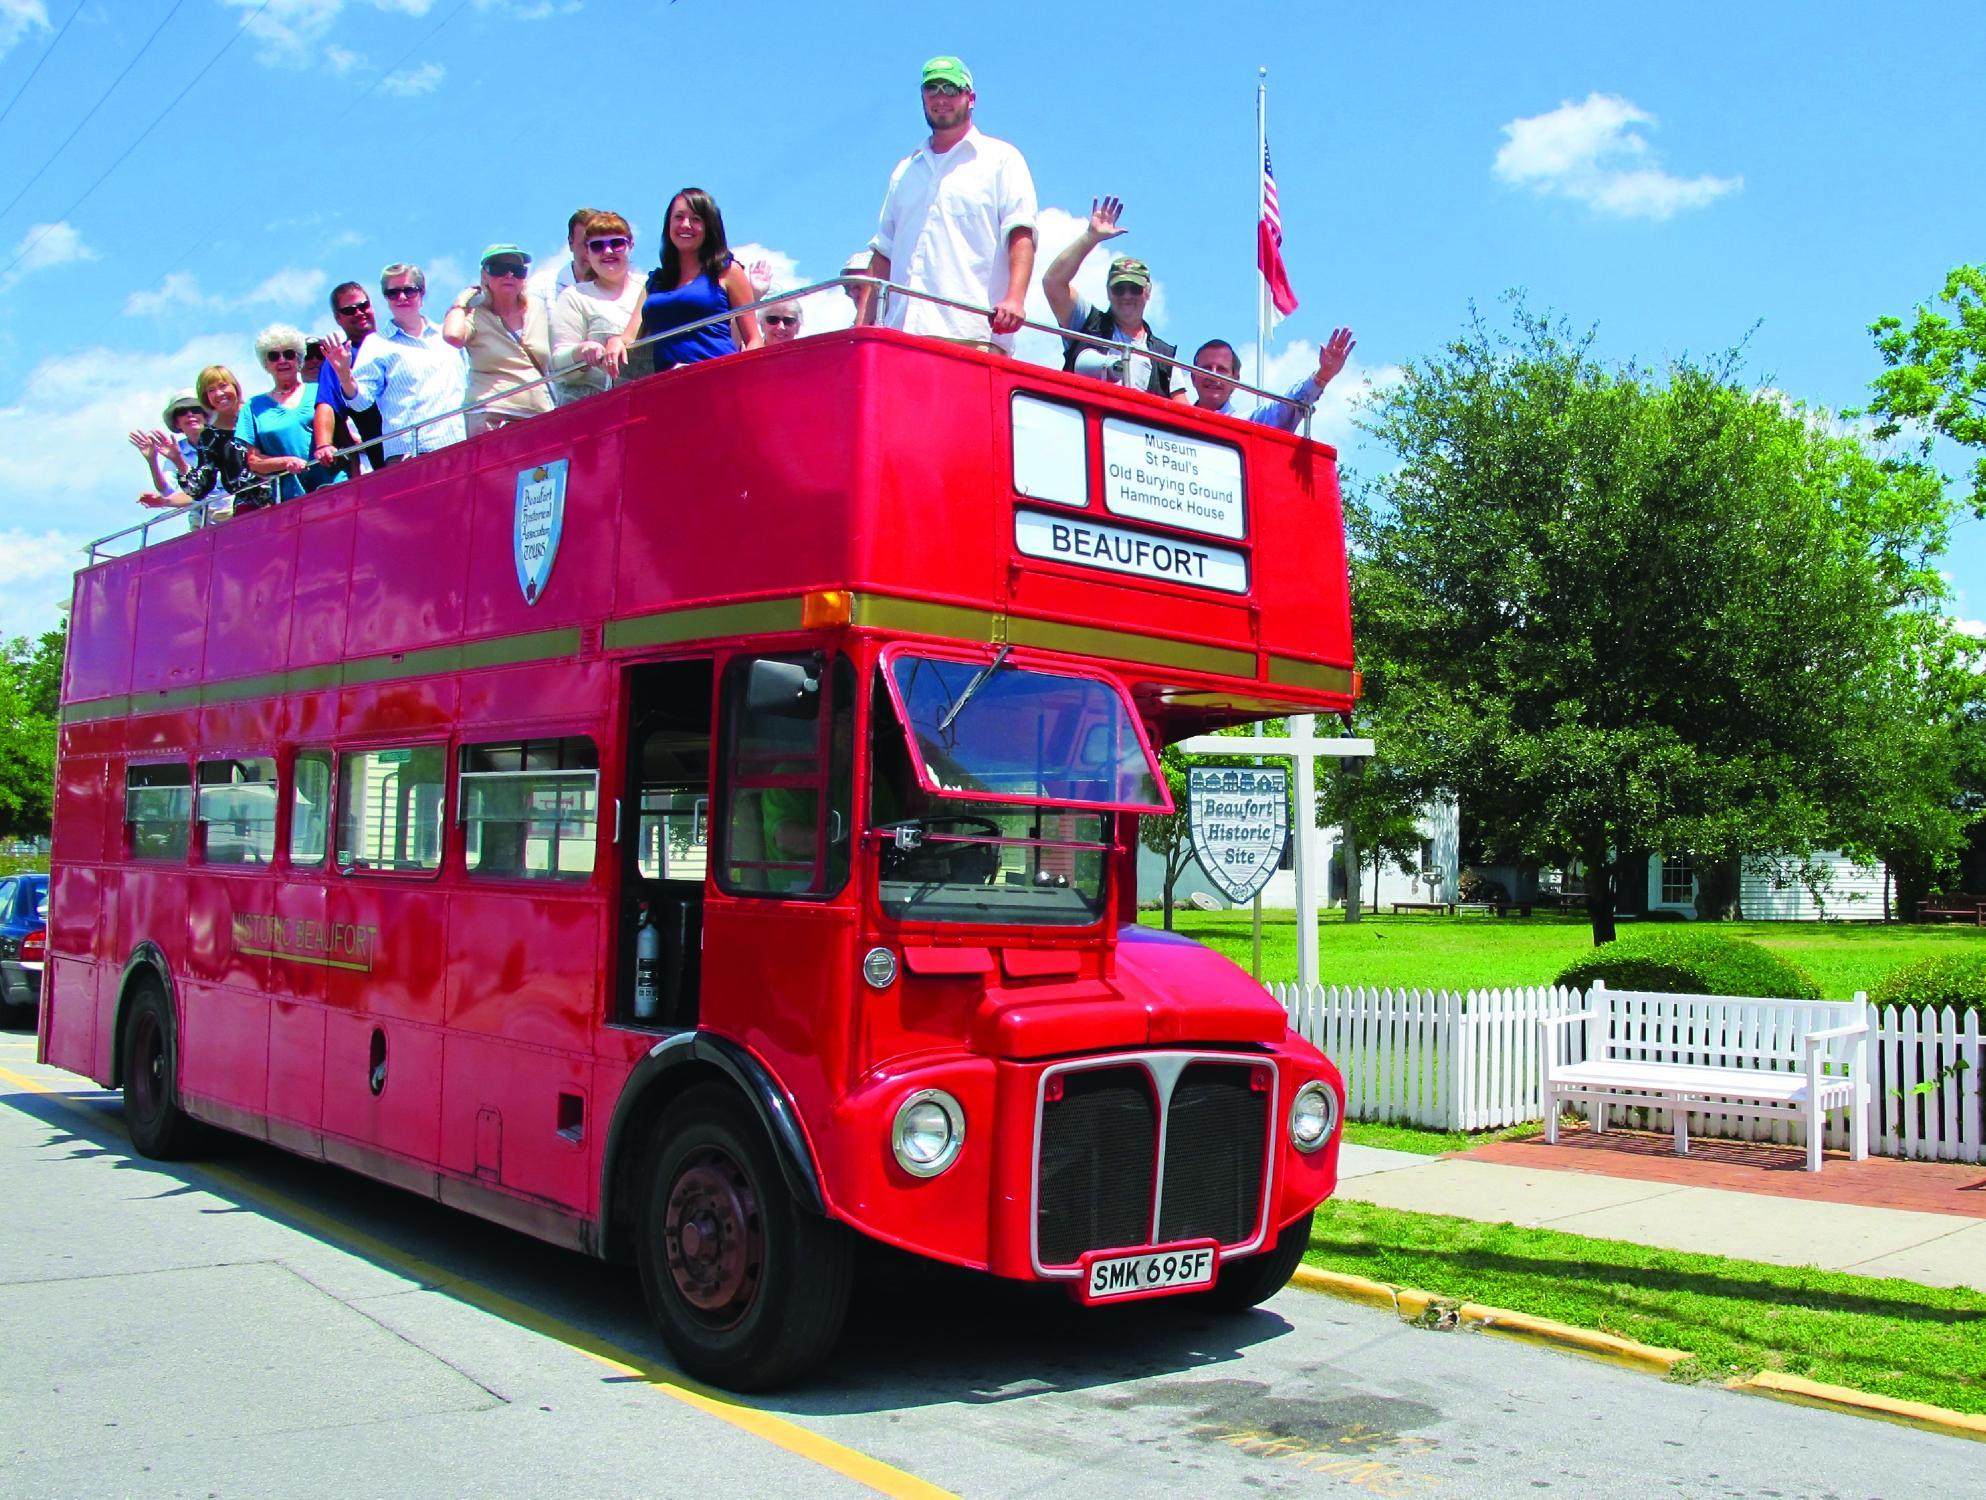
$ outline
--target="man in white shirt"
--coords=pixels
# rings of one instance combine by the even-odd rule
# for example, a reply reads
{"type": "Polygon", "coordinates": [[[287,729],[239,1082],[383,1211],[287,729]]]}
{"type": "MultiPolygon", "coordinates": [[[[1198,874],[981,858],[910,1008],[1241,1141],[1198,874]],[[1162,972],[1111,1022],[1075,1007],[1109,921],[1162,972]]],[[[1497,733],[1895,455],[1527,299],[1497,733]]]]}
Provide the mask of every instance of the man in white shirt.
{"type": "MultiPolygon", "coordinates": [[[[1341,372],[1356,344],[1351,329],[1339,327],[1320,350],[1317,369],[1291,389],[1290,400],[1271,400],[1258,408],[1247,420],[1294,433],[1302,415],[1302,408],[1293,403],[1316,404],[1328,384],[1341,372]]],[[[1238,356],[1230,344],[1222,340],[1209,340],[1195,352],[1192,383],[1197,393],[1196,408],[1239,418],[1243,415],[1231,406],[1233,383],[1239,376],[1238,356]]]]}
{"type": "MultiPolygon", "coordinates": [[[[891,297],[884,315],[887,325],[917,334],[966,342],[1012,354],[1034,265],[1037,200],[1028,166],[1016,147],[978,132],[971,121],[975,96],[970,72],[957,57],[941,56],[926,62],[922,74],[923,109],[932,134],[892,174],[871,248],[869,275],[992,311],[981,315],[911,297],[891,297]]],[[[877,320],[873,296],[862,298],[861,323],[877,320]]]]}
{"type": "Polygon", "coordinates": [[[343,344],[326,345],[326,361],[336,372],[342,393],[354,411],[377,406],[382,418],[387,464],[464,440],[463,406],[467,367],[464,353],[445,342],[441,330],[422,315],[426,279],[418,266],[395,263],[382,272],[381,288],[392,321],[366,338],[355,359],[343,344]]]}

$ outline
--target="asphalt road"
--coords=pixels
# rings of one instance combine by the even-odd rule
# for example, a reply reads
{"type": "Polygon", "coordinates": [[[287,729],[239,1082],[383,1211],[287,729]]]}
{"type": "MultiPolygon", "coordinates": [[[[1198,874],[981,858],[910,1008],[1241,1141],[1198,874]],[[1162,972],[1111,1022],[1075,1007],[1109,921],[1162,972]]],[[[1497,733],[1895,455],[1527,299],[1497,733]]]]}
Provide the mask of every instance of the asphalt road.
{"type": "Polygon", "coordinates": [[[118,1096],[32,1063],[32,1037],[0,1034],[0,1495],[364,1496],[939,1495],[1085,1500],[1117,1495],[1620,1496],[1865,1496],[1979,1493],[1986,1456],[1978,1444],[1628,1372],[1480,1334],[1423,1332],[1375,1310],[1292,1290],[1245,1318],[1217,1320],[1160,1303],[1085,1314],[1062,1299],[878,1255],[869,1265],[834,1369],[805,1390],[747,1402],[697,1390],[672,1375],[631,1276],[395,1191],[242,1141],[223,1140],[207,1161],[163,1168],[129,1151],[118,1096]]]}

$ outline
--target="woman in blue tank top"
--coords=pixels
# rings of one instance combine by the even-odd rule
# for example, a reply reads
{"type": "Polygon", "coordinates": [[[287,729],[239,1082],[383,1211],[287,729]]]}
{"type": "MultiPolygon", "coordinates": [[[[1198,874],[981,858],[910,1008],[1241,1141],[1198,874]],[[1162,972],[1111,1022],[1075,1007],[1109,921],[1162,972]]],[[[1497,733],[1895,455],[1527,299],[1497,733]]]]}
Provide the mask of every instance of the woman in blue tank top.
{"type": "MultiPolygon", "coordinates": [[[[691,187],[680,191],[669,203],[662,265],[649,275],[645,300],[624,335],[623,346],[755,302],[756,294],[745,271],[730,255],[719,209],[707,191],[691,187]]],[[[749,312],[675,336],[663,337],[651,346],[654,368],[660,370],[759,347],[762,340],[755,315],[749,312]]]]}

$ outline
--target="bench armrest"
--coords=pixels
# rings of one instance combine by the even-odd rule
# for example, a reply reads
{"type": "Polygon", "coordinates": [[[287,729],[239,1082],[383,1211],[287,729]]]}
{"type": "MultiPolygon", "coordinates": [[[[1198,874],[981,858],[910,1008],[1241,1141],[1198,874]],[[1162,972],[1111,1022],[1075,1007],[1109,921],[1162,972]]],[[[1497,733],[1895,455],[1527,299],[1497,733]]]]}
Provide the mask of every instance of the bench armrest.
{"type": "Polygon", "coordinates": [[[1576,1021],[1599,1019],[1604,1013],[1598,1010],[1584,1011],[1540,1018],[1540,1026],[1548,1028],[1559,1026],[1576,1021]]]}
{"type": "Polygon", "coordinates": [[[1866,1021],[1807,1033],[1803,1038],[1803,1045],[1806,1050],[1811,1050],[1820,1043],[1833,1039],[1866,1034],[1870,1029],[1866,1021]]]}

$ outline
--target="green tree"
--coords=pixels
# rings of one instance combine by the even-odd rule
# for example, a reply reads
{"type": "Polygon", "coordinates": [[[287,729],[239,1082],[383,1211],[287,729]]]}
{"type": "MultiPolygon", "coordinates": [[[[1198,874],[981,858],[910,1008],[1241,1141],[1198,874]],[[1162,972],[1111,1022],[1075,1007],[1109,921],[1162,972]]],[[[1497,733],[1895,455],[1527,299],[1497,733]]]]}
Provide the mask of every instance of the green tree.
{"type": "Polygon", "coordinates": [[[1941,612],[1945,589],[1930,561],[1943,549],[1951,510],[1937,475],[1916,462],[1884,462],[1797,407],[1739,385],[1734,358],[1715,366],[1679,361],[1662,376],[1599,364],[1585,338],[1516,304],[1512,332],[1492,333],[1479,318],[1439,356],[1415,365],[1367,411],[1366,426],[1398,454],[1398,468],[1355,492],[1347,515],[1362,563],[1356,605],[1362,655],[1391,673],[1391,740],[1407,740],[1495,844],[1541,862],[1584,861],[1595,943],[1612,940],[1619,857],[1651,848],[1716,858],[1834,848],[1871,856],[1899,837],[1949,852],[1964,823],[1950,808],[1954,665],[1966,650],[1941,612]]]}
{"type": "Polygon", "coordinates": [[[1144,815],[1139,820],[1139,838],[1144,847],[1159,855],[1163,862],[1162,904],[1164,929],[1171,931],[1174,925],[1174,893],[1177,882],[1193,858],[1188,810],[1186,756],[1175,746],[1167,746],[1161,753],[1161,766],[1175,805],[1174,813],[1144,815]]]}
{"type": "Polygon", "coordinates": [[[17,637],[0,650],[0,834],[15,836],[47,834],[51,820],[60,678],[65,635],[61,630],[46,632],[36,643],[17,637]]]}
{"type": "MultiPolygon", "coordinates": [[[[1986,266],[1960,265],[1951,271],[1937,300],[1919,305],[1909,326],[1893,315],[1880,318],[1869,327],[1887,369],[1872,382],[1874,396],[1866,411],[1880,418],[1874,434],[1881,439],[1895,438],[1908,427],[1922,435],[1920,452],[1927,458],[1938,434],[1972,449],[1986,450],[1986,266]]],[[[1976,512],[1986,517],[1986,451],[1974,465],[1970,503],[1976,512]]]]}

